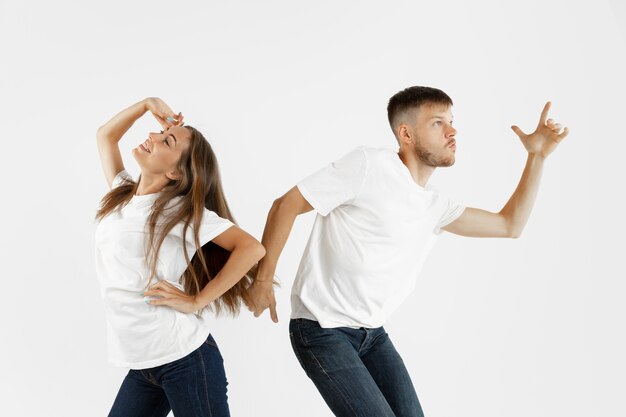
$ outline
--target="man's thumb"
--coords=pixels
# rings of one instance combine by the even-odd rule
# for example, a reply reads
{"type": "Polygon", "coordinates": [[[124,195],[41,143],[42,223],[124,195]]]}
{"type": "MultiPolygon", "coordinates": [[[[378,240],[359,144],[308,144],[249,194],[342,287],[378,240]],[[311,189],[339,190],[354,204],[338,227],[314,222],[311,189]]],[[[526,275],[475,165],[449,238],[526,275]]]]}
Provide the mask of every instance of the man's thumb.
{"type": "Polygon", "coordinates": [[[514,125],[510,127],[515,133],[518,137],[522,138],[526,136],[526,135],[518,126],[514,125]]]}

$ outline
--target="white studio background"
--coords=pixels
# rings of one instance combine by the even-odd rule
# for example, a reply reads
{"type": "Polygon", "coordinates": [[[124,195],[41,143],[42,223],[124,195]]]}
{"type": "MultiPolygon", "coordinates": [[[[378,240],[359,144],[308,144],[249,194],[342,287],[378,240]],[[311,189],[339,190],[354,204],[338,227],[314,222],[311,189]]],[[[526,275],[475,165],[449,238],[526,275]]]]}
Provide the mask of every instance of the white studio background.
{"type": "MultiPolygon", "coordinates": [[[[545,100],[553,100],[552,116],[570,127],[572,133],[547,162],[535,212],[519,240],[477,240],[444,234],[432,253],[412,295],[386,326],[410,370],[427,417],[469,416],[625,416],[626,369],[624,241],[624,145],[623,121],[626,63],[626,7],[618,0],[477,2],[252,1],[218,2],[109,1],[105,2],[0,0],[0,114],[2,118],[0,149],[3,185],[0,225],[2,301],[0,305],[0,414],[4,416],[106,416],[125,372],[106,363],[104,320],[93,260],[94,213],[106,187],[95,146],[95,130],[119,110],[149,95],[162,97],[211,140],[219,158],[227,195],[240,225],[260,239],[270,203],[305,176],[360,144],[393,148],[395,143],[386,121],[386,102],[393,93],[412,84],[440,87],[453,98],[458,137],[457,165],[435,173],[431,182],[466,204],[498,211],[512,193],[524,165],[525,151],[509,127],[513,123],[532,131],[545,100]]],[[[225,358],[232,416],[328,416],[332,415],[292,354],[288,338],[289,290],[314,217],[310,214],[298,220],[277,269],[284,286],[278,292],[280,324],[251,317],[247,310],[239,319],[217,318],[213,332],[225,358]]],[[[130,152],[156,125],[148,116],[135,124],[121,144],[127,168],[138,173],[130,152]]]]}

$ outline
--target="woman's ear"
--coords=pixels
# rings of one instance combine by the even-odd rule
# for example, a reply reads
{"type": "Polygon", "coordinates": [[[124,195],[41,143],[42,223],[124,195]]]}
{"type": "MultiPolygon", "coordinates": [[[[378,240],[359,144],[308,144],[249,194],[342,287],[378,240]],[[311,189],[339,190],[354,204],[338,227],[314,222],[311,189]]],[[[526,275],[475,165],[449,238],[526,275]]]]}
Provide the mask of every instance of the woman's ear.
{"type": "Polygon", "coordinates": [[[166,177],[171,180],[179,180],[181,177],[181,175],[179,171],[177,170],[173,170],[165,173],[166,177]]]}

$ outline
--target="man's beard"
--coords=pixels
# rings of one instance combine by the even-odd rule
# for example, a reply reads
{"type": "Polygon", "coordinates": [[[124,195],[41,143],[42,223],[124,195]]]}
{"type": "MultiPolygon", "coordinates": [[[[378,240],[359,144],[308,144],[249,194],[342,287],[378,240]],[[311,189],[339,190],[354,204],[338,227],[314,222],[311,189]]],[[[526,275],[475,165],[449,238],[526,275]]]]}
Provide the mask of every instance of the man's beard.
{"type": "Polygon", "coordinates": [[[417,138],[414,147],[416,154],[420,161],[431,167],[448,167],[453,165],[455,161],[454,153],[451,157],[445,158],[446,157],[437,158],[434,154],[430,152],[420,144],[419,138],[417,138]]]}

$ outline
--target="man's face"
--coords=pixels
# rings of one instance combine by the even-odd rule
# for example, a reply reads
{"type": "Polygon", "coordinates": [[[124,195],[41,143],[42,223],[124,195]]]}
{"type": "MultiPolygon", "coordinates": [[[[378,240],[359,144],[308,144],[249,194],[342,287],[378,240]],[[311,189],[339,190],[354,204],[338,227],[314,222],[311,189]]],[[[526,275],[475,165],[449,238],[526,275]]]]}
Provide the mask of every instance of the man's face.
{"type": "Polygon", "coordinates": [[[414,149],[418,158],[427,165],[434,167],[447,167],[453,165],[455,161],[456,142],[455,137],[457,132],[453,126],[452,128],[453,118],[451,106],[444,104],[430,104],[426,103],[421,105],[414,114],[418,117],[414,117],[415,123],[411,126],[407,126],[413,140],[414,149]]]}

